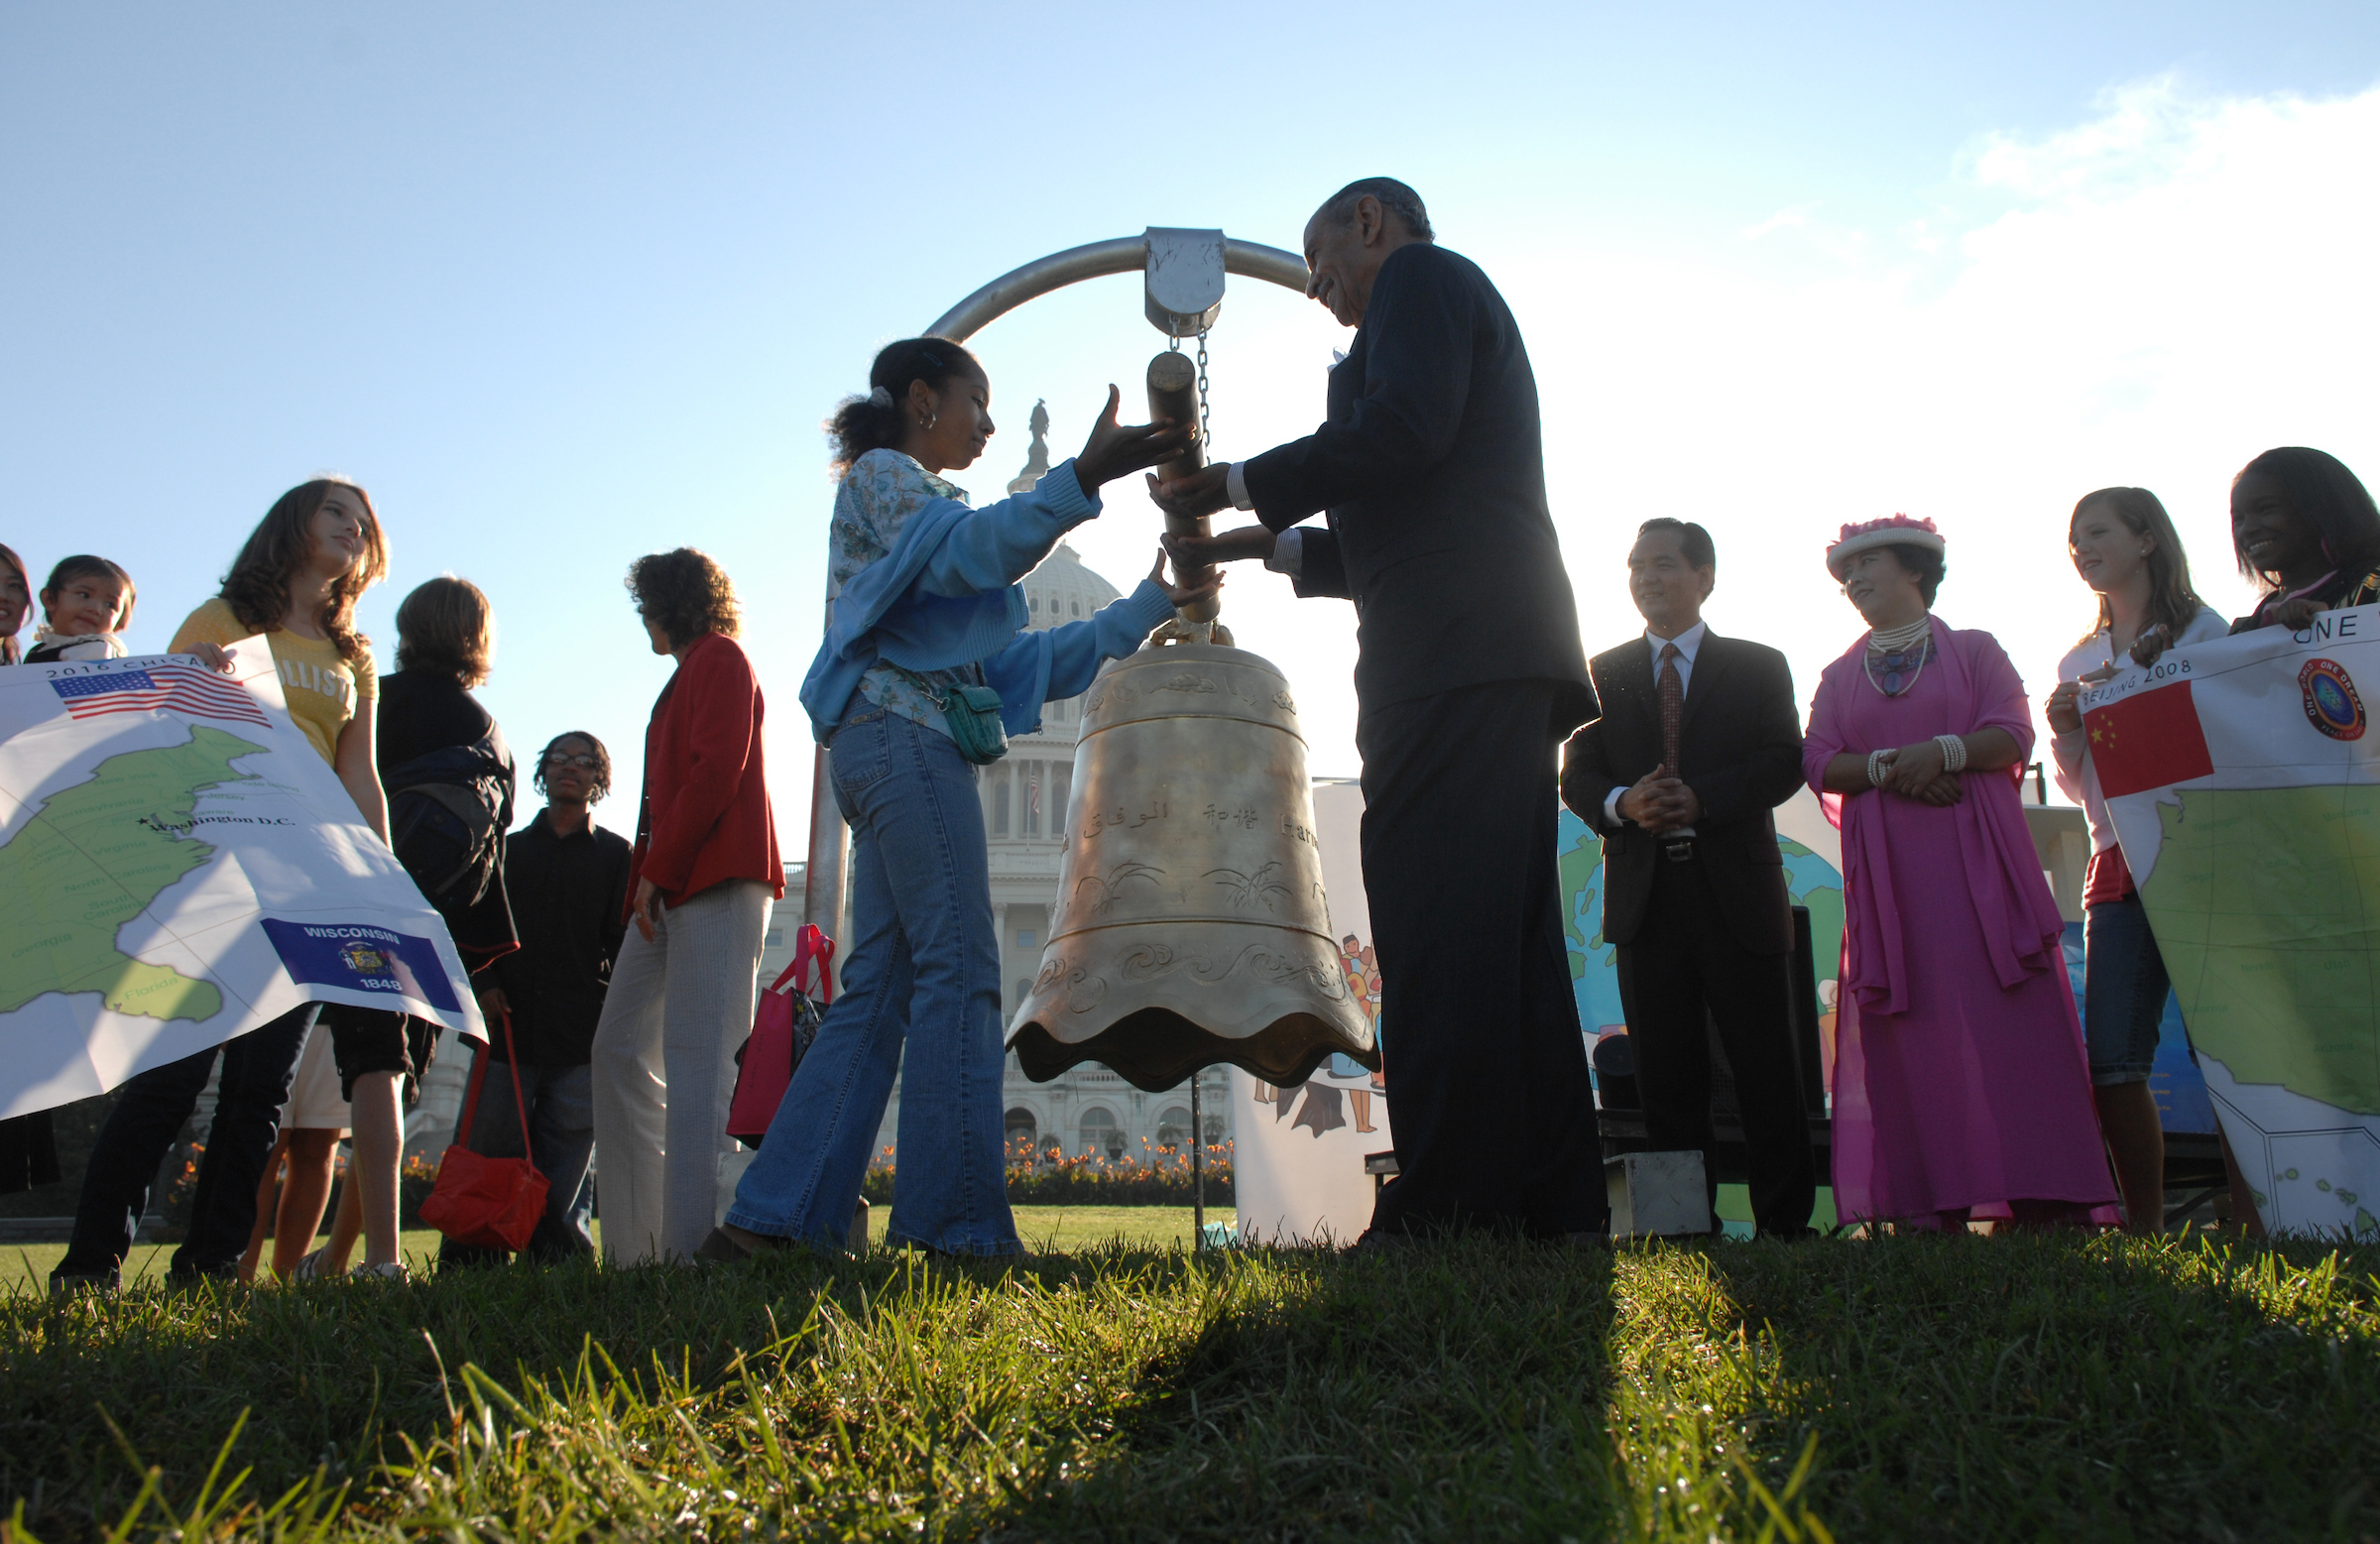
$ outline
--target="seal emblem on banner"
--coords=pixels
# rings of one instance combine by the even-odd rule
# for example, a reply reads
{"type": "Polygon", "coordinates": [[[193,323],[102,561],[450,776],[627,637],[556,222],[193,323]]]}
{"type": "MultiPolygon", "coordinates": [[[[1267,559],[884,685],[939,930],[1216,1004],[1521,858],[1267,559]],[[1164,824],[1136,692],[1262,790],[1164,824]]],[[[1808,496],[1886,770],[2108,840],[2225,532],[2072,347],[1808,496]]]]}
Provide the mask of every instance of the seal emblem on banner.
{"type": "Polygon", "coordinates": [[[2318,657],[2308,660],[2299,673],[2304,709],[2311,724],[2321,734],[2338,741],[2355,741],[2365,733],[2366,715],[2359,694],[2344,668],[2333,659],[2318,657]]]}

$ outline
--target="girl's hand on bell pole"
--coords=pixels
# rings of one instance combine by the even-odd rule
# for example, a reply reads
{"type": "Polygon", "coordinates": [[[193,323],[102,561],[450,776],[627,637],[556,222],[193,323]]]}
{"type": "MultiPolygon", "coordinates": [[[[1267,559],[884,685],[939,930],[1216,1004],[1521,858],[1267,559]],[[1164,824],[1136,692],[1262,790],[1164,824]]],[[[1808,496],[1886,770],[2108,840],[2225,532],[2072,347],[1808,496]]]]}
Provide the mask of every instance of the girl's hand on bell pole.
{"type": "Polygon", "coordinates": [[[1081,453],[1075,458],[1075,470],[1086,494],[1095,495],[1101,485],[1133,470],[1156,465],[1180,455],[1195,433],[1192,425],[1163,421],[1124,426],[1117,421],[1121,398],[1120,389],[1111,383],[1108,403],[1096,421],[1081,453]]]}
{"type": "MultiPolygon", "coordinates": [[[[1225,577],[1220,569],[1208,569],[1204,578],[1195,578],[1193,582],[1169,582],[1165,577],[1168,553],[1166,549],[1161,548],[1148,578],[1162,588],[1178,610],[1217,595],[1225,577]]],[[[1185,565],[1177,555],[1174,562],[1176,572],[1203,567],[1199,564],[1185,565]]]]}

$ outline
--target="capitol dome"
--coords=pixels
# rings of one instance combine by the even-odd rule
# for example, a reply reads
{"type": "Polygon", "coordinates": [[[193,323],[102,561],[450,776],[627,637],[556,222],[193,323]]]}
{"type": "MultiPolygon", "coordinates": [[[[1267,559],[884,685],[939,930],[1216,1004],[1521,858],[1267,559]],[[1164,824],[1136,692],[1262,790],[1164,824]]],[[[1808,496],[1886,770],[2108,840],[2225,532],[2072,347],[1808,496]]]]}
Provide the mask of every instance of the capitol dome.
{"type": "Polygon", "coordinates": [[[1042,563],[1022,580],[1028,603],[1029,629],[1038,630],[1090,617],[1101,607],[1119,598],[1122,592],[1097,573],[1085,567],[1072,547],[1062,542],[1042,563]]]}

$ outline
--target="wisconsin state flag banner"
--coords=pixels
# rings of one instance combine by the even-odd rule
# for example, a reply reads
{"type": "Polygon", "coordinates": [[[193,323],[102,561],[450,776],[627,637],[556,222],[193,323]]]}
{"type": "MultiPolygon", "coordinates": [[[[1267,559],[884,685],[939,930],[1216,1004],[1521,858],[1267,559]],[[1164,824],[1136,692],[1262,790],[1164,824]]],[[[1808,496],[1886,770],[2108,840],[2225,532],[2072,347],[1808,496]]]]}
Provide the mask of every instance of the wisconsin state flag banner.
{"type": "Polygon", "coordinates": [[[2182,677],[2160,687],[2089,710],[2083,715],[2088,751],[2097,772],[2102,795],[2111,798],[2208,775],[2214,770],[2193,695],[2193,680],[2182,677]]]}
{"type": "Polygon", "coordinates": [[[2380,893],[2380,736],[2368,736],[2363,688],[2380,684],[2380,606],[2320,614],[2302,634],[2270,629],[2191,647],[2084,690],[2080,700],[2092,766],[2169,973],[2210,1097],[2264,1224],[2274,1232],[2380,1240],[2380,912],[2367,898],[2380,893]]]}

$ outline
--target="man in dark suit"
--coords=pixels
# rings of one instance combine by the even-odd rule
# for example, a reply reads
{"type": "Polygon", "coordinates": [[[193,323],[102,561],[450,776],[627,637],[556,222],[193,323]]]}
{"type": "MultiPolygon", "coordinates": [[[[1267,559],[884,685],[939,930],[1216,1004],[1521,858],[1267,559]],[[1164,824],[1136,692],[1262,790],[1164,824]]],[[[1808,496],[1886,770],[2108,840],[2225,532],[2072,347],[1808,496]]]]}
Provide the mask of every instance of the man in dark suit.
{"type": "Polygon", "coordinates": [[[1257,557],[1293,578],[1298,595],[1353,599],[1359,618],[1358,703],[1364,790],[1363,865],[1380,971],[1385,1090],[1400,1175],[1383,1190],[1368,1236],[1384,1240],[1482,1225],[1558,1238],[1604,1231],[1607,1219],[1584,1049],[1567,963],[1556,872],[1556,745],[1593,712],[1575,607],[1548,507],[1534,377],[1511,311],[1478,266],[1436,245],[1419,195],[1390,178],[1354,182],[1319,208],[1303,234],[1311,296],[1359,332],[1329,381],[1327,420],[1312,436],[1152,489],[1168,512],[1206,516],[1232,505],[1254,512],[1260,526],[1173,545],[1185,563],[1257,557]]]}
{"type": "Polygon", "coordinates": [[[1815,1180],[1789,1010],[1790,902],[1771,810],[1801,787],[1801,735],[1788,663],[1775,649],[1710,633],[1700,613],[1716,582],[1714,543],[1700,525],[1662,518],[1644,523],[1628,558],[1631,593],[1648,631],[1591,661],[1603,716],[1581,729],[1566,748],[1561,789],[1569,808],[1605,835],[1604,935],[1616,945],[1619,984],[1650,1139],[1663,1150],[1702,1149],[1709,1175],[1713,1134],[1708,1022],[1715,1023],[1735,1081],[1749,1158],[1753,1212],[1761,1234],[1797,1238],[1809,1228],[1815,1180]]]}

